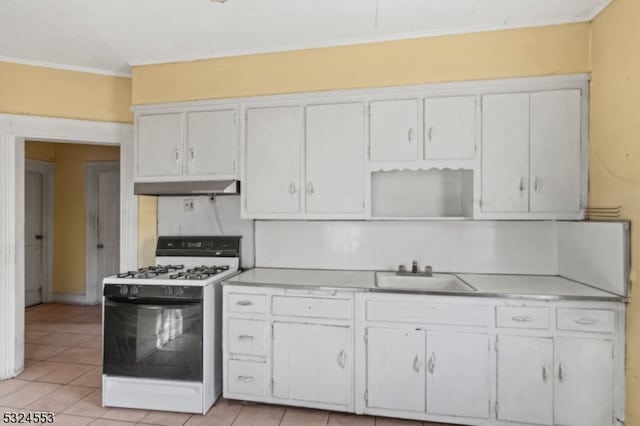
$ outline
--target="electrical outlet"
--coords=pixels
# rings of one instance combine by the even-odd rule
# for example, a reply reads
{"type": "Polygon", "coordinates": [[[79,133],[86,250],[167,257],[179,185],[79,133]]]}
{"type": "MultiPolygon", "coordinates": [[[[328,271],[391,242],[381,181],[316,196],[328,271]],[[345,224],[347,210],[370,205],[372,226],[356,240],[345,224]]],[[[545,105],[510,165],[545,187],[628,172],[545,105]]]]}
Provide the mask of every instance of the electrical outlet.
{"type": "Polygon", "coordinates": [[[194,210],[194,199],[184,199],[183,202],[183,211],[186,212],[193,212],[194,210]]]}

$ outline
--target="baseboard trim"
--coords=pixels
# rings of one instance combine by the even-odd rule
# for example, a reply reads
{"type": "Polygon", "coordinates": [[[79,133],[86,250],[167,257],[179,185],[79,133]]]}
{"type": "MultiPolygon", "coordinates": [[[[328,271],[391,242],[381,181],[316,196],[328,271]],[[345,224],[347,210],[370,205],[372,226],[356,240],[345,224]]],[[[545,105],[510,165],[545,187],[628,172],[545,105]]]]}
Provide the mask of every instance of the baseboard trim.
{"type": "Polygon", "coordinates": [[[56,293],[53,293],[53,301],[61,303],[79,305],[88,305],[88,300],[87,295],[83,294],[56,293]]]}

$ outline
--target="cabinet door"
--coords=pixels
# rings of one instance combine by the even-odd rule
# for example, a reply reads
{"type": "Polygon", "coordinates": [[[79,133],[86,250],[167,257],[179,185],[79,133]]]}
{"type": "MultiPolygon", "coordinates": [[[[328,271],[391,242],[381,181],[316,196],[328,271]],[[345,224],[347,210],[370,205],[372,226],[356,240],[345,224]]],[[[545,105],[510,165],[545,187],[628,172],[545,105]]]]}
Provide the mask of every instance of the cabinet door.
{"type": "Polygon", "coordinates": [[[364,105],[360,103],[346,103],[310,106],[306,108],[306,156],[307,160],[306,205],[306,211],[310,213],[364,213],[364,105]]]}
{"type": "Polygon", "coordinates": [[[426,98],[424,102],[425,159],[467,159],[475,157],[475,96],[461,96],[457,97],[426,98]]]}
{"type": "Polygon", "coordinates": [[[482,182],[482,210],[486,212],[528,212],[529,208],[528,194],[529,158],[529,94],[523,93],[516,94],[483,95],[482,106],[482,182]]]}
{"type": "Polygon", "coordinates": [[[530,177],[531,185],[530,208],[532,212],[576,212],[580,211],[581,153],[581,94],[579,89],[531,93],[531,162],[530,177]]]}
{"type": "Polygon", "coordinates": [[[546,425],[551,425],[553,421],[553,341],[549,338],[508,336],[500,336],[498,343],[498,358],[497,362],[498,374],[498,420],[546,425]]]}
{"type": "Polygon", "coordinates": [[[468,333],[436,332],[429,331],[427,335],[427,412],[441,415],[485,418],[489,418],[490,380],[489,340],[488,335],[468,333]]]}
{"type": "Polygon", "coordinates": [[[370,161],[409,161],[418,159],[418,101],[414,99],[398,100],[378,101],[370,103],[370,161]]]}
{"type": "Polygon", "coordinates": [[[235,175],[236,140],[237,136],[236,125],[236,112],[232,110],[220,110],[218,111],[195,111],[186,113],[186,120],[187,132],[186,136],[187,146],[187,174],[192,175],[235,175]]]}
{"type": "Polygon", "coordinates": [[[300,174],[301,152],[303,136],[302,110],[298,107],[274,107],[272,108],[255,108],[247,110],[246,137],[246,180],[245,185],[246,209],[248,213],[296,213],[300,211],[300,174]]]}
{"type": "Polygon", "coordinates": [[[182,143],[183,139],[182,118],[182,113],[164,113],[166,114],[139,115],[136,120],[137,138],[136,142],[137,148],[137,176],[144,177],[178,176],[182,174],[182,143]]]}
{"type": "Polygon", "coordinates": [[[350,327],[295,323],[274,323],[273,355],[273,396],[277,398],[346,406],[351,404],[352,396],[352,335],[350,327]]]}
{"type": "Polygon", "coordinates": [[[367,391],[367,407],[419,412],[425,412],[425,394],[426,390],[424,361],[425,341],[425,331],[418,329],[402,329],[368,328],[366,353],[367,363],[366,369],[367,391]]]}
{"type": "Polygon", "coordinates": [[[555,343],[556,370],[555,385],[555,405],[554,416],[555,424],[566,426],[603,426],[612,424],[613,408],[613,349],[611,341],[590,339],[564,338],[556,338],[555,343]]]}

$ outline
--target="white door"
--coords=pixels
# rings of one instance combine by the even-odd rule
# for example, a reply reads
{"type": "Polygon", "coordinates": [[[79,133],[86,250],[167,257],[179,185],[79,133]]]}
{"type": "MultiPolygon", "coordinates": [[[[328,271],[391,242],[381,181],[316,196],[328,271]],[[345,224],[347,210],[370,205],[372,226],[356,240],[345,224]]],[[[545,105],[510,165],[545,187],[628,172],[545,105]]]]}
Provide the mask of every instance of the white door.
{"type": "Polygon", "coordinates": [[[529,93],[524,93],[508,94],[486,95],[482,97],[482,164],[481,168],[482,178],[482,210],[486,212],[529,212],[529,93]]]}
{"type": "Polygon", "coordinates": [[[235,175],[237,133],[236,128],[236,110],[220,110],[218,111],[195,111],[186,113],[187,171],[188,175],[235,175]]]}
{"type": "Polygon", "coordinates": [[[392,409],[402,411],[425,412],[425,394],[426,390],[424,357],[425,349],[425,331],[420,329],[403,329],[367,328],[366,364],[367,398],[367,406],[373,408],[392,409]]]}
{"type": "Polygon", "coordinates": [[[499,336],[497,364],[498,374],[498,420],[545,425],[551,425],[553,421],[553,342],[551,338],[508,336],[499,336]]]}
{"type": "Polygon", "coordinates": [[[469,159],[475,157],[475,141],[476,105],[475,96],[460,96],[456,97],[446,97],[428,98],[424,100],[425,159],[469,159]]]}
{"type": "Polygon", "coordinates": [[[43,257],[43,178],[42,174],[30,172],[26,172],[25,177],[25,306],[30,306],[42,302],[43,272],[44,272],[43,257]]]}
{"type": "Polygon", "coordinates": [[[313,324],[289,323],[274,323],[273,352],[273,396],[277,398],[346,406],[351,404],[352,384],[352,335],[350,327],[313,324]]]}
{"type": "Polygon", "coordinates": [[[306,107],[306,211],[310,213],[364,213],[364,107],[363,103],[346,103],[310,106],[306,107]]]}
{"type": "Polygon", "coordinates": [[[489,418],[490,379],[489,336],[481,334],[444,332],[436,332],[428,331],[427,336],[427,412],[435,414],[482,418],[489,418]]]}
{"type": "Polygon", "coordinates": [[[246,174],[245,191],[246,209],[248,213],[296,213],[300,211],[301,194],[300,179],[301,150],[304,136],[302,110],[298,107],[274,107],[270,108],[253,108],[247,110],[246,137],[246,174]]]}
{"type": "Polygon", "coordinates": [[[398,100],[376,101],[370,103],[370,161],[409,161],[418,159],[418,101],[414,99],[398,100]]]}
{"type": "Polygon", "coordinates": [[[104,277],[110,276],[119,272],[120,250],[119,252],[120,240],[120,173],[117,171],[106,171],[98,173],[98,199],[97,222],[97,282],[98,296],[96,300],[100,300],[101,284],[104,277]]]}
{"type": "Polygon", "coordinates": [[[613,408],[613,347],[611,341],[590,339],[564,338],[555,338],[555,345],[555,399],[554,424],[568,426],[603,426],[612,424],[613,408]]]}
{"type": "Polygon", "coordinates": [[[182,146],[183,134],[181,113],[163,113],[165,114],[142,115],[138,116],[136,121],[137,137],[137,154],[136,159],[138,176],[147,177],[178,176],[182,174],[182,146]]]}
{"type": "Polygon", "coordinates": [[[530,208],[532,212],[576,212],[580,211],[581,154],[581,91],[577,89],[531,93],[531,131],[530,208]]]}

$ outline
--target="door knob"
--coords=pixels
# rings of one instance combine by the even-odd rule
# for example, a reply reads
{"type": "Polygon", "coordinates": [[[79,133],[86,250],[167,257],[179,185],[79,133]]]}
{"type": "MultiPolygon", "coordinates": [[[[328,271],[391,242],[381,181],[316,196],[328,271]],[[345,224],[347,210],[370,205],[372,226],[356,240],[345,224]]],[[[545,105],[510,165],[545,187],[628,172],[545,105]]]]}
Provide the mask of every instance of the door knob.
{"type": "Polygon", "coordinates": [[[104,248],[104,244],[100,243],[98,245],[97,243],[97,247],[98,249],[102,249],[104,248]]]}

